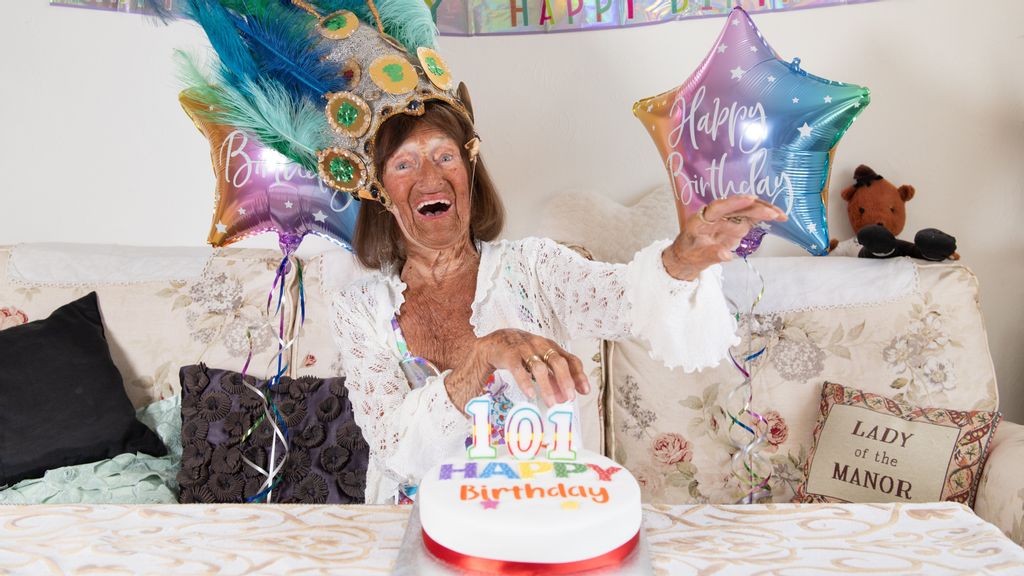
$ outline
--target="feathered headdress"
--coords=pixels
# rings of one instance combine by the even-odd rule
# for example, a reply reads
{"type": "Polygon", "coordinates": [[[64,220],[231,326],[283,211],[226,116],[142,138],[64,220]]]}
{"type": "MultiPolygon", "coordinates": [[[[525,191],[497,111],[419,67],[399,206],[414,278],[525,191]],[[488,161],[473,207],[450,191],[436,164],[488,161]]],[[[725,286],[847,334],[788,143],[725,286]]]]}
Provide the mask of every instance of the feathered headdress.
{"type": "Polygon", "coordinates": [[[185,107],[190,114],[200,113],[221,124],[237,127],[257,136],[263,143],[316,174],[331,188],[388,206],[390,201],[376,174],[373,153],[378,128],[390,117],[397,114],[422,115],[426,101],[442,100],[472,121],[471,115],[456,94],[447,65],[434,48],[436,29],[429,9],[422,0],[219,0],[187,0],[180,14],[202,25],[220,61],[212,75],[205,75],[188,54],[178,53],[189,89],[183,93],[183,101],[198,102],[203,108],[185,107]]]}

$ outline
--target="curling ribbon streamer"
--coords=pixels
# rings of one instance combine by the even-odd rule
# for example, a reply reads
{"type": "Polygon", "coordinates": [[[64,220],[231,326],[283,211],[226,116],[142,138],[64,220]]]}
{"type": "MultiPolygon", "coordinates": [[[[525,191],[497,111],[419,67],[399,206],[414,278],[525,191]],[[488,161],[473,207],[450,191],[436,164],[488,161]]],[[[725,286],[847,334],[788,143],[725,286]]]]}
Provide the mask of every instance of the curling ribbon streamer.
{"type": "MultiPolygon", "coordinates": [[[[266,467],[261,466],[252,461],[243,454],[241,458],[244,463],[265,478],[256,494],[246,499],[246,502],[256,502],[262,500],[268,503],[272,500],[273,491],[281,481],[283,468],[289,453],[289,430],[271,394],[276,388],[281,378],[289,370],[289,364],[284,360],[286,352],[290,350],[297,340],[293,337],[285,342],[286,314],[290,307],[291,299],[285,287],[292,263],[286,254],[278,267],[273,284],[268,294],[267,307],[268,323],[276,316],[278,319],[278,354],[268,362],[265,373],[271,373],[273,365],[276,361],[277,368],[266,382],[262,390],[248,383],[244,378],[253,355],[251,347],[242,372],[243,385],[262,399],[263,412],[242,437],[243,442],[265,421],[272,427],[273,435],[266,467]],[[277,290],[277,303],[273,316],[269,313],[277,290]],[[278,443],[282,452],[278,458],[278,443]]],[[[300,327],[304,323],[305,315],[304,281],[301,264],[297,260],[294,262],[299,292],[300,327]]]]}
{"type": "Polygon", "coordinates": [[[530,575],[547,575],[577,573],[617,565],[627,558],[639,542],[639,532],[624,544],[611,551],[596,557],[580,561],[561,563],[536,563],[507,561],[488,559],[465,555],[447,548],[433,540],[424,530],[422,534],[424,545],[433,555],[445,562],[467,572],[523,576],[530,575]]]}
{"type": "MultiPolygon", "coordinates": [[[[760,414],[752,410],[752,391],[751,375],[748,367],[751,361],[765,353],[766,346],[755,352],[751,348],[740,363],[730,352],[730,359],[743,376],[743,381],[730,392],[726,402],[726,411],[730,420],[729,435],[738,451],[732,455],[732,472],[748,490],[740,499],[736,503],[755,503],[771,495],[769,482],[772,472],[771,465],[760,452],[767,439],[767,420],[760,414]],[[749,441],[736,441],[731,433],[736,426],[751,436],[749,441]],[[731,408],[737,404],[737,397],[743,404],[737,414],[733,414],[731,408]],[[745,414],[753,421],[749,424],[741,420],[745,414]]],[[[764,278],[744,255],[743,261],[760,282],[760,289],[748,312],[748,344],[753,345],[751,324],[754,316],[754,310],[763,297],[765,290],[764,278]]]]}

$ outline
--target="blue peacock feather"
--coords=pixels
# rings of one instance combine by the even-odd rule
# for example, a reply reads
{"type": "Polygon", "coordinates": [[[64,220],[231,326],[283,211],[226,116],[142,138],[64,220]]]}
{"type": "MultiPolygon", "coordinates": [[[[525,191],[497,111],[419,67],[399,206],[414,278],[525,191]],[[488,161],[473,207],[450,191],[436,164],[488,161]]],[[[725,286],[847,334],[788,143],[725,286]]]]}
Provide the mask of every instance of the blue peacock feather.
{"type": "MultiPolygon", "coordinates": [[[[253,133],[265,144],[312,171],[316,169],[316,151],[329,145],[326,135],[331,133],[322,109],[325,94],[347,90],[347,81],[336,63],[327,59],[331,45],[318,34],[316,18],[285,0],[186,0],[180,14],[198,23],[204,30],[219,59],[215,72],[210,77],[200,72],[193,59],[185,55],[178,56],[183,76],[194,97],[206,104],[215,120],[253,133]]],[[[375,3],[384,31],[402,43],[412,55],[419,46],[434,47],[436,29],[429,9],[422,0],[384,0],[375,3]]],[[[350,10],[368,25],[376,26],[376,21],[366,2],[358,0],[307,0],[323,15],[342,9],[350,10]]]]}
{"type": "Polygon", "coordinates": [[[263,73],[274,78],[294,94],[304,94],[316,101],[325,94],[346,89],[346,78],[340,74],[338,65],[324,59],[329,53],[329,45],[323,41],[315,29],[317,22],[305,13],[276,4],[268,4],[268,9],[245,17],[233,16],[234,23],[240,34],[263,73]]]}

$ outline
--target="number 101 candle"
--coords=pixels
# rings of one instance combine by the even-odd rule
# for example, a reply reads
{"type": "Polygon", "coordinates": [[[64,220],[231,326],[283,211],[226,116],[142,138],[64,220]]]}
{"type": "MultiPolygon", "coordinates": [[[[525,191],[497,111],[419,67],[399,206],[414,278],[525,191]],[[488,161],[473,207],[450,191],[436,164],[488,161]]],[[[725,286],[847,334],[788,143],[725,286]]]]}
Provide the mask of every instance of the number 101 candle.
{"type": "MultiPolygon", "coordinates": [[[[549,447],[546,455],[549,460],[575,460],[576,454],[573,430],[574,408],[571,402],[559,404],[551,407],[547,414],[547,421],[553,426],[552,441],[550,447],[545,443],[544,422],[536,405],[528,402],[520,402],[513,405],[506,418],[505,431],[506,446],[510,455],[517,460],[529,460],[535,458],[543,447],[549,447]]],[[[472,443],[467,449],[467,456],[471,459],[492,459],[498,456],[498,450],[491,443],[491,428],[488,416],[491,408],[491,398],[485,395],[473,399],[466,404],[465,411],[472,419],[472,443]]]]}

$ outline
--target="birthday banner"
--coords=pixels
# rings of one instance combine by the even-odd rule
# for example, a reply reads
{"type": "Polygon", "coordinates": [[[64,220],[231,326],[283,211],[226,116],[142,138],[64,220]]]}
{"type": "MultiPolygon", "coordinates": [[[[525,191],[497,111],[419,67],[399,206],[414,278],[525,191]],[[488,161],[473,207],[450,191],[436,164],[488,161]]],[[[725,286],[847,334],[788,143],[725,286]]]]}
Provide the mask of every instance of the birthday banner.
{"type": "Polygon", "coordinates": [[[152,14],[154,5],[162,5],[169,10],[176,4],[182,3],[182,0],[50,0],[50,6],[58,6],[84,8],[142,14],[152,14]]]}
{"type": "Polygon", "coordinates": [[[874,0],[432,0],[425,0],[430,6],[440,33],[444,35],[486,35],[581,31],[646,25],[679,20],[727,15],[736,6],[741,6],[749,13],[789,10],[851,4],[874,0]]]}
{"type": "MultiPolygon", "coordinates": [[[[441,34],[457,36],[490,35],[577,31],[637,26],[680,20],[727,15],[734,6],[741,6],[749,13],[767,12],[846,5],[877,0],[424,0],[429,7],[441,34]]],[[[154,2],[169,9],[183,0],[51,0],[51,5],[99,9],[132,13],[152,13],[154,2]]]]}

